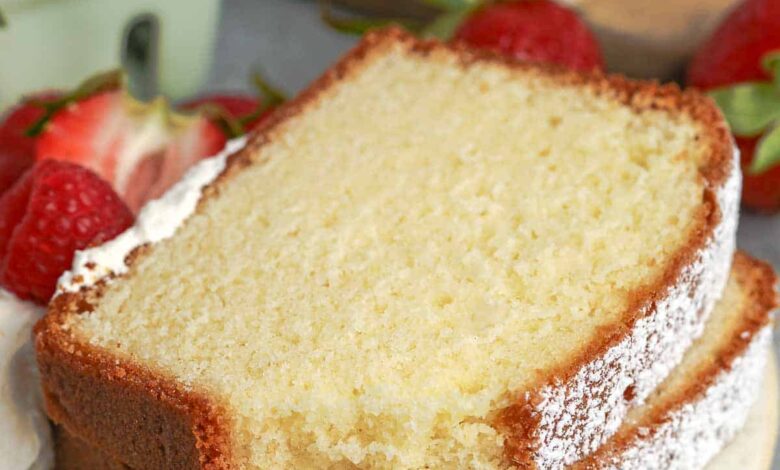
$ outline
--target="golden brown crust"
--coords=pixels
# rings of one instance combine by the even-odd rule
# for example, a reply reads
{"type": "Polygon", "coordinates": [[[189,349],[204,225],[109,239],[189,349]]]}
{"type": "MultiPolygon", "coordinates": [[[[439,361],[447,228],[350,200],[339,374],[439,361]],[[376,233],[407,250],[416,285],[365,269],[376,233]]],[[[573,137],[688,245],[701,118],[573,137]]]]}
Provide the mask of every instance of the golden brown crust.
{"type": "Polygon", "coordinates": [[[610,455],[616,455],[633,446],[637,440],[651,438],[664,423],[670,420],[674,413],[690,403],[694,403],[703,397],[722,372],[730,370],[735,360],[743,355],[757,334],[772,322],[771,312],[780,305],[775,289],[777,278],[773,270],[768,264],[751,257],[743,252],[736,252],[732,271],[747,299],[743,306],[739,322],[732,328],[733,334],[724,336],[712,360],[702,365],[688,381],[686,385],[668,396],[627,432],[619,432],[606,445],[574,467],[579,469],[600,468],[599,462],[610,455]]]}
{"type": "MultiPolygon", "coordinates": [[[[169,468],[230,468],[229,425],[213,399],[184,388],[158,371],[152,371],[77,340],[64,327],[67,316],[90,310],[103,288],[99,285],[73,294],[60,295],[50,307],[49,313],[36,327],[36,346],[49,408],[53,418],[75,435],[101,446],[128,462],[160,465],[175,451],[188,463],[169,468]],[[131,429],[123,434],[109,427],[109,421],[126,423],[131,429]],[[148,419],[163,427],[146,429],[148,419]],[[106,409],[106,400],[115,406],[106,409]]],[[[204,202],[218,193],[221,186],[244,167],[258,163],[254,158],[259,148],[265,145],[293,119],[314,103],[330,88],[360,67],[370,55],[399,44],[415,54],[426,56],[451,52],[466,66],[473,63],[490,62],[544,76],[561,84],[586,87],[598,94],[611,97],[631,107],[638,113],[648,110],[663,110],[673,114],[684,114],[701,124],[703,140],[709,144],[708,154],[701,172],[705,189],[704,200],[688,242],[671,260],[660,278],[634,293],[624,322],[598,332],[590,343],[585,344],[575,360],[539,377],[540,386],[553,381],[564,381],[623,338],[639,318],[639,307],[659,301],[666,287],[672,284],[710,238],[721,216],[715,203],[715,192],[729,175],[733,149],[728,130],[717,109],[709,99],[694,91],[681,91],[673,85],[634,81],[618,76],[609,76],[596,72],[585,74],[572,72],[556,66],[515,62],[490,53],[474,51],[461,44],[447,45],[432,41],[420,41],[397,28],[367,34],[359,45],[294,100],[281,107],[251,139],[245,149],[229,157],[227,167],[217,179],[205,188],[197,210],[202,209],[204,202]]],[[[532,413],[506,412],[502,424],[525,435],[536,426],[532,413]]],[[[518,464],[530,451],[526,438],[519,437],[512,452],[518,464]]],[[[142,253],[138,251],[127,261],[130,267],[142,253]]]]}
{"type": "Polygon", "coordinates": [[[137,364],[116,358],[87,344],[74,340],[64,327],[65,316],[90,310],[79,294],[63,294],[55,299],[46,318],[35,329],[37,358],[41,375],[47,413],[54,422],[60,424],[76,437],[94,443],[106,452],[137,468],[163,467],[173,469],[201,468],[205,469],[228,468],[230,463],[230,448],[227,441],[229,425],[211,400],[137,364]]]}

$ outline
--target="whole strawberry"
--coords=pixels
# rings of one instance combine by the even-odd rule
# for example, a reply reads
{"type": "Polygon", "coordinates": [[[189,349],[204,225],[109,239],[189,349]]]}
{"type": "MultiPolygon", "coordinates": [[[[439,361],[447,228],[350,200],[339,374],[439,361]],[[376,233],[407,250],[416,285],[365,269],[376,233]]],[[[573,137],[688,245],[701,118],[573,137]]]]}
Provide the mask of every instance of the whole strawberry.
{"type": "Polygon", "coordinates": [[[0,124],[0,194],[4,193],[34,162],[34,154],[35,140],[27,134],[27,130],[44,115],[44,109],[40,106],[39,102],[57,98],[57,93],[47,92],[25,100],[8,112],[5,118],[0,124]]]}
{"type": "Polygon", "coordinates": [[[514,0],[504,2],[488,3],[469,14],[455,31],[453,39],[464,42],[474,47],[493,51],[522,60],[556,63],[578,70],[604,69],[604,61],[599,45],[591,31],[573,11],[551,0],[514,0]]]}
{"type": "Polygon", "coordinates": [[[743,203],[748,208],[763,212],[774,212],[780,209],[780,0],[747,0],[741,4],[729,15],[697,53],[688,71],[688,84],[710,91],[730,124],[741,152],[741,162],[744,170],[743,203]]]}
{"type": "Polygon", "coordinates": [[[252,81],[256,89],[257,96],[232,93],[220,93],[207,95],[182,103],[178,108],[189,111],[198,111],[212,118],[213,122],[223,128],[229,137],[237,137],[258,128],[271,114],[275,108],[286,100],[285,95],[266,81],[258,72],[252,75],[252,81]]]}
{"type": "Polygon", "coordinates": [[[0,198],[0,284],[21,298],[44,303],[52,296],[59,276],[70,267],[75,251],[110,240],[133,224],[133,215],[107,182],[88,169],[70,163],[52,160],[38,162],[0,198]]]}
{"type": "Polygon", "coordinates": [[[723,21],[708,40],[700,48],[690,64],[687,75],[688,83],[704,89],[708,89],[753,80],[765,80],[769,78],[769,72],[762,67],[762,58],[768,53],[780,48],[780,0],[747,0],[738,5],[723,21]]]}
{"type": "Polygon", "coordinates": [[[496,52],[520,60],[553,63],[574,69],[587,71],[604,69],[604,59],[599,45],[592,32],[573,10],[551,0],[423,0],[426,4],[436,9],[439,13],[433,21],[421,24],[413,20],[401,18],[338,18],[327,6],[327,2],[323,2],[322,18],[333,28],[346,33],[361,34],[370,29],[391,24],[398,24],[422,36],[461,42],[475,48],[496,52]]]}
{"type": "Polygon", "coordinates": [[[250,131],[265,118],[265,113],[258,113],[258,110],[262,109],[263,105],[260,99],[255,97],[238,94],[216,94],[203,96],[186,102],[180,105],[180,109],[188,111],[196,111],[202,109],[208,111],[213,106],[218,107],[220,111],[225,112],[230,119],[240,120],[248,118],[245,124],[241,123],[243,128],[239,131],[250,131]]]}

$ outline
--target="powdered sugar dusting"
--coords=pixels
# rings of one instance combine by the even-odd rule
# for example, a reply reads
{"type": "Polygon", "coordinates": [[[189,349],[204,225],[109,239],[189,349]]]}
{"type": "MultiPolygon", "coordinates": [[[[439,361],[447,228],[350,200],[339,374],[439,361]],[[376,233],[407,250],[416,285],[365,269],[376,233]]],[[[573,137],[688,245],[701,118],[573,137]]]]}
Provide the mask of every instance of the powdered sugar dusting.
{"type": "Polygon", "coordinates": [[[535,410],[540,420],[535,437],[538,447],[532,456],[539,468],[556,469],[573,463],[595,450],[617,431],[630,408],[643,403],[647,397],[681,361],[685,352],[695,339],[702,334],[705,321],[722,295],[730,269],[735,247],[741,177],[738,167],[739,154],[735,151],[729,176],[723,186],[715,190],[722,217],[709,242],[696,255],[694,262],[681,272],[675,284],[669,288],[663,300],[644,307],[643,316],[624,339],[582,369],[567,382],[550,384],[539,391],[541,399],[535,410]]]}
{"type": "Polygon", "coordinates": [[[159,199],[149,202],[141,211],[134,225],[114,239],[100,246],[76,253],[72,269],[61,276],[58,282],[57,293],[78,291],[81,287],[91,285],[108,276],[122,274],[128,269],[125,260],[132,250],[147,243],[154,243],[170,237],[195,209],[200,198],[202,189],[214,180],[223,171],[228,156],[242,148],[246,142],[245,137],[229,141],[224,150],[215,156],[204,160],[191,168],[178,183],[173,186],[159,199]]]}
{"type": "Polygon", "coordinates": [[[751,407],[757,398],[771,343],[771,327],[764,327],[753,339],[742,355],[735,359],[731,366],[721,372],[703,395],[672,410],[666,415],[663,423],[656,427],[651,435],[638,435],[618,453],[610,456],[599,468],[630,470],[660,470],[673,469],[688,470],[701,468],[719,452],[725,444],[732,440],[744,425],[751,407]]]}

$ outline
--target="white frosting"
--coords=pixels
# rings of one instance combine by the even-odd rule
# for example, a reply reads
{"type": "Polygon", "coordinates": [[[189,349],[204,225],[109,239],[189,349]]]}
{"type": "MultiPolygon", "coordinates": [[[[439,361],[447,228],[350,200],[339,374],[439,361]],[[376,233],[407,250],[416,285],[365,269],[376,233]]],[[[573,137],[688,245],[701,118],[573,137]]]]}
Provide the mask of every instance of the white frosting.
{"type": "Polygon", "coordinates": [[[746,350],[728,367],[721,372],[703,395],[672,410],[665,417],[662,423],[643,436],[639,436],[617,455],[613,455],[603,467],[624,470],[688,470],[701,469],[730,441],[735,437],[744,424],[759,392],[771,341],[771,327],[765,327],[755,336],[746,350]]]}
{"type": "Polygon", "coordinates": [[[53,449],[48,422],[42,410],[42,400],[31,338],[31,327],[44,314],[44,309],[31,303],[22,301],[7,291],[0,289],[0,457],[0,470],[49,469],[53,464],[53,449]]]}
{"type": "Polygon", "coordinates": [[[722,216],[709,242],[699,250],[693,262],[681,272],[675,284],[670,287],[661,301],[643,306],[644,313],[651,312],[638,321],[624,339],[584,367],[566,383],[555,383],[542,388],[539,392],[541,399],[535,410],[540,419],[535,438],[539,446],[533,456],[538,468],[555,469],[570,465],[596,449],[618,430],[629,409],[644,402],[647,397],[681,361],[686,350],[703,331],[704,323],[721,296],[727,280],[735,248],[741,181],[738,151],[735,151],[729,176],[722,186],[716,189],[716,197],[722,216]],[[633,387],[633,394],[624,393],[629,386],[633,387]]]}
{"type": "Polygon", "coordinates": [[[139,214],[134,225],[111,241],[91,249],[76,252],[72,269],[61,276],[58,283],[58,293],[77,291],[83,286],[89,286],[110,275],[119,275],[127,271],[125,260],[132,250],[145,244],[157,242],[170,237],[195,209],[200,198],[202,189],[214,180],[223,171],[228,156],[242,148],[246,142],[246,138],[239,138],[228,142],[224,150],[215,156],[204,160],[194,166],[173,186],[159,199],[148,202],[139,214]]]}

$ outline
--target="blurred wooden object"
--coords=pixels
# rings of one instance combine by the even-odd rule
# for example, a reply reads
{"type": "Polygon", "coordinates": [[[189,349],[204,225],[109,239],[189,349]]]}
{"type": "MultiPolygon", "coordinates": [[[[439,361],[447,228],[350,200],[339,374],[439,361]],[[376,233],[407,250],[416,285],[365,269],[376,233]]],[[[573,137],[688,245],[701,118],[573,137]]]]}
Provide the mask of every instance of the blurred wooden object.
{"type": "Polygon", "coordinates": [[[664,80],[681,78],[687,63],[701,42],[709,36],[721,19],[737,1],[733,0],[572,0],[565,2],[576,8],[596,32],[610,70],[641,78],[659,78],[664,80]]]}

